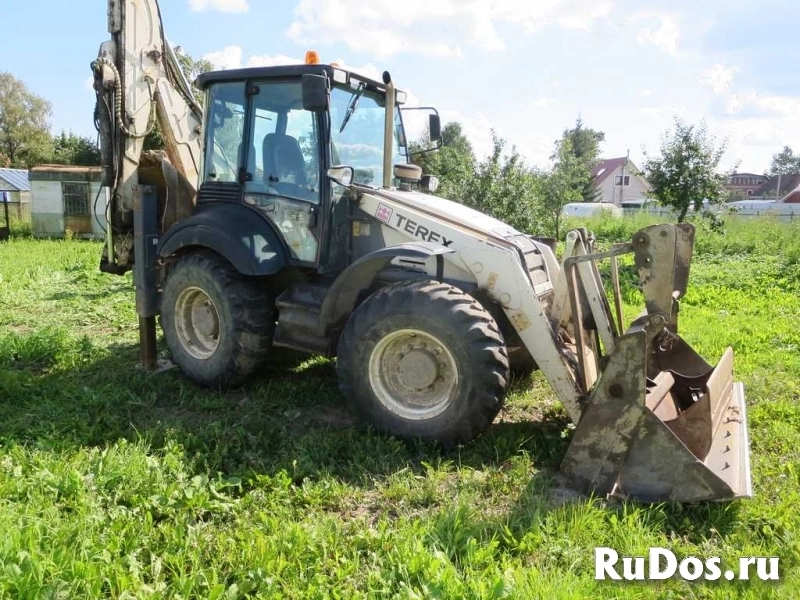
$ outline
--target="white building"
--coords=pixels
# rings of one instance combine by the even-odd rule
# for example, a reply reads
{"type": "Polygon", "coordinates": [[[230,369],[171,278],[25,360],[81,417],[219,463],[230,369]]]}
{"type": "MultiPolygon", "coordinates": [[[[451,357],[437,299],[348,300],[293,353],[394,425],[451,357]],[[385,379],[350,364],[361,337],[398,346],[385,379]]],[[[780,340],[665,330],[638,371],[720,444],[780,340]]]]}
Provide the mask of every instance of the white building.
{"type": "Polygon", "coordinates": [[[34,235],[45,237],[63,237],[68,230],[77,237],[102,237],[105,224],[105,193],[101,186],[102,171],[100,167],[84,167],[57,165],[41,165],[31,169],[29,175],[31,187],[31,213],[34,235]]]}
{"type": "Polygon", "coordinates": [[[601,195],[594,201],[612,203],[619,206],[624,202],[645,199],[650,188],[648,183],[641,171],[626,157],[601,160],[593,169],[592,174],[594,183],[601,195]]]}

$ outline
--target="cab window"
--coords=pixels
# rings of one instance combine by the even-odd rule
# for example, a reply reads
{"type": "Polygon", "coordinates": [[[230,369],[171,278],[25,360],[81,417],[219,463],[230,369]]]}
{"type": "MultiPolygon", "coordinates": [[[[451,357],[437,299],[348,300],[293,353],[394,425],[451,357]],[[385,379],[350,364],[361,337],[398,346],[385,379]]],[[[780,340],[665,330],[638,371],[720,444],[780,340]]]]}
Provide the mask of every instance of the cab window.
{"type": "Polygon", "coordinates": [[[315,114],[302,108],[302,89],[299,81],[258,83],[259,92],[253,97],[252,124],[248,156],[246,192],[281,196],[318,204],[320,200],[320,189],[317,121],[315,114]]]}
{"type": "Polygon", "coordinates": [[[245,85],[242,81],[234,83],[221,83],[212,86],[208,92],[206,126],[207,135],[202,182],[238,182],[238,173],[242,155],[242,142],[245,119],[245,85]]]}

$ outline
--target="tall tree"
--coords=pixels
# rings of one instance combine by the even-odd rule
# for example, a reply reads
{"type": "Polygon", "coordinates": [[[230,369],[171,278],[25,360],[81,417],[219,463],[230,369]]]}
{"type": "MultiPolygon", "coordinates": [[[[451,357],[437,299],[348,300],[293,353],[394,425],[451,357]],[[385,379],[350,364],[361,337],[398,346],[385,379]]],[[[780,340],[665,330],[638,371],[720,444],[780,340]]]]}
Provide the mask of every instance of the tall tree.
{"type": "Polygon", "coordinates": [[[0,161],[12,167],[27,168],[32,166],[52,152],[52,144],[49,132],[49,120],[52,109],[49,102],[31,92],[23,82],[7,72],[0,72],[0,161]]]}
{"type": "Polygon", "coordinates": [[[704,122],[698,126],[688,125],[676,117],[674,130],[666,132],[661,142],[660,155],[646,157],[644,172],[651,186],[651,195],[662,204],[673,207],[679,213],[678,221],[682,222],[690,208],[700,211],[704,201],[716,204],[724,200],[726,193],[725,185],[730,177],[730,173],[720,173],[719,164],[726,150],[726,143],[717,144],[715,139],[710,135],[704,122]]]}
{"type": "Polygon", "coordinates": [[[463,203],[507,223],[523,232],[537,232],[539,228],[537,218],[537,208],[542,195],[542,178],[540,174],[527,167],[522,158],[513,146],[510,151],[506,151],[507,142],[493,132],[493,149],[491,154],[477,165],[475,174],[466,191],[463,203]]]}
{"type": "Polygon", "coordinates": [[[60,164],[84,166],[96,166],[100,164],[100,153],[96,144],[90,138],[75,135],[71,132],[67,133],[62,131],[61,136],[54,136],[54,149],[52,158],[47,160],[56,164],[60,164]]]}
{"type": "Polygon", "coordinates": [[[767,174],[771,177],[779,175],[791,175],[800,173],[800,154],[795,154],[789,146],[784,146],[783,150],[773,156],[769,170],[767,174]]]}
{"type": "Polygon", "coordinates": [[[568,203],[581,202],[584,197],[584,185],[590,170],[585,161],[580,158],[573,145],[573,139],[569,136],[565,135],[563,139],[557,141],[553,156],[554,166],[551,172],[545,176],[543,187],[544,191],[539,207],[541,219],[545,226],[547,234],[560,239],[563,207],[568,203]]]}
{"type": "MultiPolygon", "coordinates": [[[[583,201],[588,202],[596,201],[600,193],[591,176],[591,171],[600,159],[600,144],[606,140],[604,132],[585,127],[581,118],[579,116],[574,127],[565,130],[561,139],[570,141],[568,145],[561,144],[558,149],[570,148],[571,157],[578,163],[583,165],[585,169],[580,178],[575,180],[570,184],[579,187],[583,201]]],[[[557,151],[553,158],[557,158],[557,151]]]]}
{"type": "Polygon", "coordinates": [[[453,200],[462,201],[466,198],[475,176],[476,160],[471,144],[463,132],[462,126],[456,122],[449,122],[442,129],[442,148],[438,151],[412,157],[412,161],[420,166],[426,174],[432,174],[438,176],[440,180],[440,187],[437,193],[442,196],[453,200]]]}

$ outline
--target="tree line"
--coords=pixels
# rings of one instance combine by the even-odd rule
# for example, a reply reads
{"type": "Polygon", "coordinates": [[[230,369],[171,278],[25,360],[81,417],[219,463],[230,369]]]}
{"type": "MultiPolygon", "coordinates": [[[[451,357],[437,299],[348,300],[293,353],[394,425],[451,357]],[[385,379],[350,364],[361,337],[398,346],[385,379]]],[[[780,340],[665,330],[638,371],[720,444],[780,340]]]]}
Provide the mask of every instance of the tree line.
{"type": "Polygon", "coordinates": [[[592,169],[599,159],[600,145],[605,138],[604,133],[584,126],[579,118],[574,127],[565,130],[562,137],[555,142],[551,158],[552,166],[549,170],[533,168],[527,165],[516,148],[493,132],[492,150],[486,158],[479,160],[461,125],[456,122],[447,123],[442,129],[442,146],[439,151],[416,156],[412,159],[427,173],[438,176],[440,180],[439,194],[495,217],[523,231],[558,236],[560,232],[562,208],[566,203],[596,200],[599,194],[592,177],[592,169]]]}
{"type": "MultiPolygon", "coordinates": [[[[459,122],[447,123],[442,130],[443,143],[440,151],[418,155],[413,160],[427,173],[437,175],[441,181],[440,194],[502,220],[523,231],[560,237],[563,206],[568,203],[597,201],[600,195],[592,176],[592,170],[600,160],[604,132],[587,127],[579,117],[574,126],[564,130],[562,136],[554,142],[549,169],[529,167],[514,146],[494,133],[492,149],[487,157],[479,159],[459,122]]],[[[720,162],[726,150],[726,142],[718,143],[702,122],[698,127],[676,119],[674,127],[665,133],[657,153],[646,155],[642,170],[651,187],[651,196],[662,204],[674,208],[682,221],[690,209],[700,210],[706,203],[720,203],[727,199],[726,185],[732,173],[720,170],[720,162]]],[[[66,132],[54,135],[50,131],[51,103],[28,90],[24,82],[5,72],[0,72],[0,166],[22,168],[46,163],[88,166],[100,164],[100,155],[94,140],[66,132]]],[[[773,157],[767,176],[800,173],[800,156],[787,146],[773,157]]],[[[194,61],[188,54],[177,51],[181,67],[191,82],[200,73],[213,68],[207,60],[194,61]]],[[[145,141],[145,149],[158,149],[163,146],[157,126],[145,141]]]]}
{"type": "MultiPolygon", "coordinates": [[[[562,136],[554,142],[550,169],[540,169],[527,166],[516,149],[493,133],[493,151],[484,159],[478,160],[459,123],[447,123],[442,130],[442,147],[439,152],[424,155],[415,160],[424,170],[441,178],[441,194],[508,223],[521,231],[560,238],[562,231],[562,210],[567,203],[599,201],[600,197],[593,175],[593,168],[599,163],[604,132],[588,128],[579,117],[574,126],[564,130],[562,136]]],[[[674,127],[664,135],[658,152],[646,156],[643,171],[651,186],[651,196],[662,204],[676,210],[679,220],[684,220],[690,209],[700,210],[706,202],[719,203],[727,199],[725,186],[731,173],[721,171],[719,164],[725,151],[725,142],[719,145],[704,125],[695,126],[676,120],[674,127]]]]}

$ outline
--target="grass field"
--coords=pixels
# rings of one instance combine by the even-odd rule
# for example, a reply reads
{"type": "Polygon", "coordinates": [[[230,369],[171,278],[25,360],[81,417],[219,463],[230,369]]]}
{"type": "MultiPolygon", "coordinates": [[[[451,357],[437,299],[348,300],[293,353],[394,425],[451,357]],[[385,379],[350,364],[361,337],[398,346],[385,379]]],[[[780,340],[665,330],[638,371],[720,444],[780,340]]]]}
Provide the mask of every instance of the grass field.
{"type": "MultiPolygon", "coordinates": [[[[800,227],[755,220],[749,223],[729,222],[724,236],[704,229],[699,233],[690,289],[681,314],[684,337],[712,362],[731,344],[736,351],[736,376],[745,382],[750,419],[755,497],[752,501],[688,506],[609,502],[577,496],[561,485],[556,470],[569,441],[569,421],[540,375],[515,383],[505,409],[488,434],[463,449],[444,455],[430,445],[405,443],[365,431],[352,422],[338,394],[333,362],[277,350],[268,369],[239,390],[226,394],[198,390],[176,370],[153,377],[137,371],[136,321],[130,280],[98,273],[99,245],[91,242],[15,239],[0,248],[0,597],[18,599],[63,598],[584,598],[773,598],[799,596],[800,548],[800,227]],[[595,582],[594,547],[611,546],[622,555],[644,556],[653,545],[672,549],[679,557],[719,555],[732,566],[739,556],[779,556],[781,582],[595,582]]],[[[608,242],[629,238],[635,224],[625,221],[594,223],[597,236],[608,242]]],[[[625,294],[632,316],[641,297],[634,291],[625,294]]]]}

